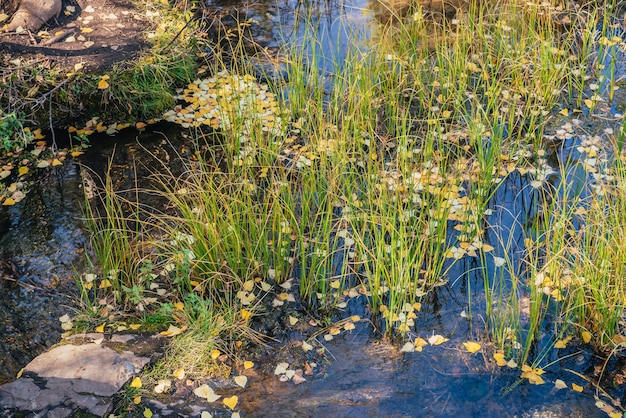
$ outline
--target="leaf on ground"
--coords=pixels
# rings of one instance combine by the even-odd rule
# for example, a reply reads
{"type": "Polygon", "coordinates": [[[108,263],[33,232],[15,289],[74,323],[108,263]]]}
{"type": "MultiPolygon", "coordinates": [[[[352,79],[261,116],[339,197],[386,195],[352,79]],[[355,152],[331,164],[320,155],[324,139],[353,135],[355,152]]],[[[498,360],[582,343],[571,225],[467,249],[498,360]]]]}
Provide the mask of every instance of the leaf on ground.
{"type": "Polygon", "coordinates": [[[129,328],[132,330],[136,330],[140,328],[141,326],[141,324],[129,324],[129,328]]]}
{"type": "Polygon", "coordinates": [[[574,383],[572,383],[572,389],[575,391],[580,393],[583,392],[583,387],[574,383]]]}
{"type": "Polygon", "coordinates": [[[211,418],[214,416],[211,414],[207,411],[203,411],[201,415],[201,418],[211,418]]]}
{"type": "Polygon", "coordinates": [[[297,323],[299,319],[295,317],[290,315],[289,318],[289,322],[291,326],[292,324],[292,326],[296,324],[297,324],[297,323]]]}
{"type": "Polygon", "coordinates": [[[427,345],[428,344],[423,338],[419,337],[413,341],[414,348],[415,346],[415,351],[420,352],[422,352],[423,347],[427,345]]]}
{"type": "Polygon", "coordinates": [[[158,380],[158,382],[153,391],[157,394],[161,394],[168,390],[171,386],[171,381],[168,379],[160,379],[162,380],[158,380]]]}
{"type": "Polygon", "coordinates": [[[235,383],[239,386],[243,388],[245,388],[247,384],[247,377],[244,375],[239,375],[234,378],[235,383]]]}
{"type": "Polygon", "coordinates": [[[174,370],[172,374],[176,379],[180,380],[184,379],[185,375],[185,371],[184,368],[180,368],[175,370],[174,370]]]}
{"type": "Polygon", "coordinates": [[[220,357],[221,353],[219,350],[215,349],[213,349],[210,354],[211,354],[211,358],[214,360],[218,359],[220,357]]]}
{"type": "Polygon", "coordinates": [[[278,375],[286,373],[287,370],[289,366],[289,363],[283,362],[279,363],[278,363],[273,374],[278,375]]]}
{"type": "Polygon", "coordinates": [[[313,346],[305,341],[302,342],[302,347],[303,351],[307,352],[312,350],[313,348],[313,346]]]}
{"type": "Polygon", "coordinates": [[[107,80],[110,78],[108,75],[103,75],[100,80],[98,84],[97,88],[103,90],[109,88],[109,84],[107,80]]]}
{"type": "Polygon", "coordinates": [[[221,396],[214,393],[213,389],[206,384],[204,384],[193,390],[194,394],[199,397],[205,399],[209,402],[214,402],[220,398],[221,396]]]}
{"type": "Polygon", "coordinates": [[[139,405],[141,403],[142,397],[140,396],[136,396],[133,398],[133,402],[135,405],[139,405]]]}
{"type": "Polygon", "coordinates": [[[143,416],[146,418],[152,418],[153,414],[151,410],[150,409],[146,407],[143,412],[143,416]]]}
{"type": "Polygon", "coordinates": [[[172,337],[181,334],[184,330],[180,328],[173,325],[170,325],[166,331],[159,332],[161,333],[159,334],[168,337],[172,337]]]}
{"type": "Polygon", "coordinates": [[[250,361],[244,361],[243,365],[246,370],[251,368],[254,367],[254,362],[250,361]]]}
{"type": "Polygon", "coordinates": [[[183,311],[184,309],[184,303],[179,301],[180,302],[175,302],[174,305],[175,309],[179,311],[183,311]]]}
{"type": "Polygon", "coordinates": [[[235,408],[238,402],[238,396],[234,395],[228,398],[224,398],[223,401],[224,405],[231,409],[232,410],[235,408]]]}
{"type": "Polygon", "coordinates": [[[95,331],[99,333],[103,333],[105,329],[106,325],[106,323],[104,323],[99,326],[95,328],[95,331]]]}
{"type": "Polygon", "coordinates": [[[481,346],[479,343],[470,341],[468,342],[464,342],[463,344],[466,350],[470,353],[474,353],[478,352],[481,348],[481,346]]]}
{"type": "Polygon", "coordinates": [[[140,378],[138,377],[134,377],[130,384],[130,387],[135,388],[140,388],[142,387],[142,383],[140,378]]]}
{"type": "Polygon", "coordinates": [[[430,337],[429,336],[428,343],[431,345],[439,345],[444,343],[450,340],[438,334],[430,337]]]}
{"type": "Polygon", "coordinates": [[[592,334],[591,333],[587,331],[583,331],[581,334],[582,340],[583,338],[584,343],[588,343],[590,342],[592,338],[592,334]]]}

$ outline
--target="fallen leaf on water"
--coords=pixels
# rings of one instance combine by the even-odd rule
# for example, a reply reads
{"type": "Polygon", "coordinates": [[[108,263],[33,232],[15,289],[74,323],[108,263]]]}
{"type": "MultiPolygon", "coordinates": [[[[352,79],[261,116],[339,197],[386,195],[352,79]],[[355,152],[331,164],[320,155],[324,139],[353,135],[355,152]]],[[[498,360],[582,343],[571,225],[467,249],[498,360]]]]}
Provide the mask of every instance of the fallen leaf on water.
{"type": "Polygon", "coordinates": [[[199,397],[205,399],[209,402],[214,402],[220,398],[221,396],[214,393],[213,389],[206,384],[204,384],[193,390],[194,394],[199,397]]]}
{"type": "Polygon", "coordinates": [[[413,343],[409,342],[406,342],[400,350],[400,352],[413,352],[415,351],[415,347],[413,343]]]}
{"type": "Polygon", "coordinates": [[[247,383],[248,378],[247,377],[243,375],[239,375],[234,378],[235,383],[239,386],[243,388],[245,388],[247,383]]]}
{"type": "Polygon", "coordinates": [[[493,354],[493,358],[496,360],[496,364],[500,367],[503,367],[507,365],[507,362],[504,357],[504,353],[498,352],[497,352],[493,354]]]}
{"type": "Polygon", "coordinates": [[[143,412],[143,416],[146,418],[152,418],[153,414],[151,410],[150,409],[146,407],[143,412]]]}
{"type": "Polygon", "coordinates": [[[538,385],[545,383],[543,379],[539,376],[545,372],[539,368],[533,368],[530,366],[524,364],[522,367],[522,373],[521,377],[528,379],[529,383],[533,384],[538,385]]]}
{"type": "Polygon", "coordinates": [[[572,389],[577,392],[583,392],[583,387],[578,385],[574,383],[572,383],[572,389]]]}
{"type": "Polygon", "coordinates": [[[573,337],[569,336],[564,339],[560,340],[559,340],[555,343],[554,347],[558,349],[561,349],[566,348],[566,347],[568,343],[572,338],[573,337]]]}
{"type": "Polygon", "coordinates": [[[414,348],[415,346],[415,351],[422,352],[423,347],[427,345],[427,343],[423,338],[419,337],[413,341],[414,348]]]}
{"type": "Polygon", "coordinates": [[[297,323],[299,319],[290,315],[289,318],[289,322],[291,326],[292,324],[292,326],[296,324],[297,324],[297,323]]]}
{"type": "Polygon", "coordinates": [[[207,411],[203,411],[201,415],[201,418],[211,418],[213,417],[212,414],[211,414],[207,411]]]}
{"type": "Polygon", "coordinates": [[[481,346],[479,343],[469,341],[471,342],[464,342],[463,344],[466,350],[470,353],[474,353],[478,352],[481,348],[481,346]]]}
{"type": "Polygon", "coordinates": [[[567,388],[567,384],[562,380],[561,379],[557,379],[554,383],[555,385],[555,389],[559,390],[562,389],[567,388]]]}
{"type": "Polygon", "coordinates": [[[346,322],[348,323],[344,324],[344,330],[347,331],[354,330],[355,328],[355,326],[353,322],[346,322]]]}
{"type": "Polygon", "coordinates": [[[228,398],[224,398],[223,401],[224,405],[225,405],[232,410],[235,408],[238,402],[238,397],[235,395],[232,396],[228,398]]]}
{"type": "Polygon", "coordinates": [[[568,116],[569,114],[569,110],[566,108],[565,108],[558,112],[563,116],[568,116]]]}
{"type": "Polygon", "coordinates": [[[429,336],[428,343],[431,345],[439,345],[444,343],[450,340],[438,334],[430,337],[429,336]]]}
{"type": "Polygon", "coordinates": [[[142,387],[142,383],[140,378],[138,377],[134,377],[130,384],[130,387],[135,388],[140,388],[142,387]]]}

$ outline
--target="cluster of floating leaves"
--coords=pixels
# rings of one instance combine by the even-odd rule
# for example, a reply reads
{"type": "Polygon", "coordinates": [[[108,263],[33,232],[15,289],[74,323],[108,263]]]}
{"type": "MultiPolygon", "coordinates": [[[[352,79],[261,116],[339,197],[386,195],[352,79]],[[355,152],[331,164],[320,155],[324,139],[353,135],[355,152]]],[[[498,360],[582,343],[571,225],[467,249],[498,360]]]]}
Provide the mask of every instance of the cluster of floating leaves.
{"type": "Polygon", "coordinates": [[[209,126],[214,129],[219,129],[230,132],[236,126],[243,125],[244,129],[239,139],[245,141],[255,124],[259,124],[263,132],[275,136],[281,134],[283,129],[283,111],[279,106],[273,93],[269,92],[267,86],[259,84],[254,76],[248,75],[241,76],[230,74],[226,71],[222,71],[207,79],[196,80],[192,83],[176,97],[189,104],[185,107],[179,105],[164,114],[162,119],[179,124],[184,127],[192,127],[209,126]]]}

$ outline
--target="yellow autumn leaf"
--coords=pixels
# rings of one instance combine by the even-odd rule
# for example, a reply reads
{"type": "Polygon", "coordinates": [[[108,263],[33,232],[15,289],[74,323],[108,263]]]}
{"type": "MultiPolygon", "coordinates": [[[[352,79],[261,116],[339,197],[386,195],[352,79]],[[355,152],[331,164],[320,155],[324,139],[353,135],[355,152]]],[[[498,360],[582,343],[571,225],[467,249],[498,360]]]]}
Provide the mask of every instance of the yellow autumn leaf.
{"type": "Polygon", "coordinates": [[[474,353],[478,352],[481,348],[481,346],[479,343],[470,341],[468,342],[464,342],[463,344],[466,350],[470,353],[474,353]]]}
{"type": "Polygon", "coordinates": [[[103,75],[98,84],[97,88],[103,90],[108,88],[109,87],[109,83],[107,81],[110,77],[107,75],[103,75]]]}
{"type": "Polygon", "coordinates": [[[584,101],[585,105],[589,108],[592,108],[594,104],[594,101],[589,99],[585,99],[584,101]]]}
{"type": "Polygon", "coordinates": [[[87,27],[81,27],[80,29],[82,33],[91,33],[93,30],[93,28],[87,27]]]}
{"type": "Polygon", "coordinates": [[[159,334],[165,336],[170,337],[175,336],[180,334],[185,330],[172,325],[170,325],[166,331],[159,332],[161,333],[159,334]]]}
{"type": "Polygon", "coordinates": [[[574,383],[572,383],[572,389],[577,392],[583,392],[583,387],[578,385],[574,383]]]}
{"type": "Polygon", "coordinates": [[[243,289],[248,292],[252,291],[254,288],[254,284],[255,284],[254,280],[248,280],[243,283],[243,289]]]}
{"type": "Polygon", "coordinates": [[[244,361],[244,364],[243,362],[244,369],[249,369],[253,367],[254,367],[254,362],[250,361],[244,361]]]}
{"type": "Polygon", "coordinates": [[[566,108],[565,108],[560,111],[559,112],[560,115],[564,116],[568,116],[569,114],[569,110],[566,108]]]}
{"type": "Polygon", "coordinates": [[[340,285],[341,285],[339,280],[335,280],[330,283],[330,287],[333,289],[339,289],[340,285]]]}
{"type": "Polygon", "coordinates": [[[140,378],[138,377],[134,377],[130,384],[130,387],[135,388],[140,388],[142,387],[142,383],[140,378]]]}
{"type": "Polygon", "coordinates": [[[449,339],[437,334],[430,337],[429,336],[428,343],[431,345],[439,345],[444,343],[448,341],[449,339]]]}
{"type": "Polygon", "coordinates": [[[179,368],[179,369],[174,370],[172,374],[176,379],[180,380],[184,379],[185,375],[185,371],[183,368],[179,368]]]}
{"type": "Polygon", "coordinates": [[[572,338],[573,337],[569,336],[564,339],[560,340],[559,340],[555,343],[554,347],[558,349],[561,349],[566,348],[566,347],[568,343],[572,338]]]}
{"type": "Polygon", "coordinates": [[[211,351],[211,357],[214,361],[215,360],[219,357],[220,357],[221,353],[219,350],[215,349],[211,351]]]}
{"type": "Polygon", "coordinates": [[[142,397],[140,396],[135,396],[133,399],[133,403],[136,405],[140,404],[142,399],[142,397]]]}
{"type": "Polygon", "coordinates": [[[591,333],[587,331],[583,331],[581,334],[582,340],[583,338],[584,343],[588,343],[590,342],[592,338],[592,334],[591,333]]]}
{"type": "Polygon", "coordinates": [[[567,384],[562,380],[561,379],[557,379],[554,383],[555,387],[555,389],[559,390],[562,389],[567,388],[567,384]]]}
{"type": "Polygon", "coordinates": [[[55,158],[52,162],[52,166],[55,167],[63,164],[60,160],[55,158]]]}
{"type": "Polygon", "coordinates": [[[223,401],[224,405],[231,409],[232,410],[235,408],[238,402],[238,397],[235,395],[232,396],[228,398],[224,398],[223,401]]]}
{"type": "Polygon", "coordinates": [[[148,408],[146,407],[143,412],[143,416],[146,418],[152,418],[153,416],[153,415],[152,411],[148,408]]]}
{"type": "Polygon", "coordinates": [[[95,328],[95,331],[99,333],[103,333],[105,329],[106,324],[104,323],[99,326],[95,328]]]}
{"type": "Polygon", "coordinates": [[[104,289],[112,286],[111,282],[107,279],[103,279],[100,284],[98,288],[100,289],[104,289]]]}
{"type": "Polygon", "coordinates": [[[40,128],[37,129],[32,132],[34,140],[40,140],[45,138],[45,135],[42,134],[40,128]]]}
{"type": "Polygon", "coordinates": [[[247,320],[248,319],[252,316],[252,312],[248,310],[244,309],[242,309],[240,313],[243,320],[247,320]]]}
{"type": "Polygon", "coordinates": [[[25,166],[20,166],[18,170],[18,175],[21,176],[22,176],[28,173],[29,172],[29,168],[25,166]]]}
{"type": "Polygon", "coordinates": [[[174,307],[176,310],[183,311],[184,309],[184,303],[179,301],[174,303],[174,307]]]}
{"type": "Polygon", "coordinates": [[[2,204],[5,206],[10,206],[15,204],[16,202],[13,198],[9,197],[4,200],[2,204]]]}
{"type": "Polygon", "coordinates": [[[421,352],[424,346],[425,346],[428,344],[423,338],[419,337],[413,341],[413,343],[415,351],[421,352]]]}
{"type": "Polygon", "coordinates": [[[144,128],[148,125],[145,123],[140,121],[135,124],[135,128],[139,130],[145,129],[144,128]]]}
{"type": "Polygon", "coordinates": [[[299,319],[295,317],[290,315],[289,318],[289,322],[291,326],[292,324],[292,326],[296,324],[299,320],[299,319]]]}
{"type": "Polygon", "coordinates": [[[507,362],[504,357],[504,353],[498,352],[497,352],[493,354],[493,358],[496,360],[496,364],[500,367],[503,367],[507,365],[507,362]]]}
{"type": "Polygon", "coordinates": [[[141,326],[141,324],[129,324],[130,329],[132,330],[136,330],[140,328],[141,326]]]}

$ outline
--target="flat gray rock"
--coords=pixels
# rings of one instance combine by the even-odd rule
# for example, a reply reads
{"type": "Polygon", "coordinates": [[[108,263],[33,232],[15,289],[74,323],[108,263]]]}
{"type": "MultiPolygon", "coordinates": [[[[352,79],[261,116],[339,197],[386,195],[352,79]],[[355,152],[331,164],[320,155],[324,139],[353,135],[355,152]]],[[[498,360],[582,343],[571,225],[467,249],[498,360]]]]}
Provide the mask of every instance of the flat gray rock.
{"type": "Polygon", "coordinates": [[[120,353],[98,344],[90,343],[82,345],[61,345],[37,357],[24,368],[25,377],[0,387],[0,405],[5,408],[23,411],[55,411],[53,415],[62,416],[67,411],[71,411],[67,406],[72,405],[99,416],[105,415],[109,407],[110,400],[132,376],[139,372],[150,360],[145,357],[139,357],[128,351],[120,353]]]}

